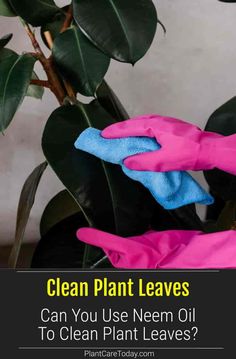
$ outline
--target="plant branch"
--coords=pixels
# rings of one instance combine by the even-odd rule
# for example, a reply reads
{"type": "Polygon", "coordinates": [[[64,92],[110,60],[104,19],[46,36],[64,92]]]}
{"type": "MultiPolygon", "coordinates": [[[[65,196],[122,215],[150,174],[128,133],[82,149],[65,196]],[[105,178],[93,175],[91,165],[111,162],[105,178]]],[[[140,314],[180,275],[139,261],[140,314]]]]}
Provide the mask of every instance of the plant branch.
{"type": "Polygon", "coordinates": [[[47,81],[36,79],[32,79],[30,82],[31,85],[35,85],[43,87],[50,88],[49,82],[47,81]]]}
{"type": "Polygon", "coordinates": [[[73,18],[73,12],[72,5],[70,5],[68,10],[66,14],[66,17],[60,32],[63,32],[69,28],[72,22],[73,18]]]}
{"type": "Polygon", "coordinates": [[[46,72],[48,79],[48,86],[57,98],[59,103],[63,105],[64,98],[66,97],[66,93],[56,71],[51,57],[47,59],[42,50],[35,36],[35,34],[32,30],[30,26],[25,21],[21,19],[21,21],[31,41],[32,45],[34,48],[36,53],[32,55],[34,55],[39,60],[43,67],[45,72],[46,72]]]}
{"type": "MultiPolygon", "coordinates": [[[[67,93],[69,97],[73,99],[73,100],[76,99],[76,95],[71,85],[67,80],[63,80],[63,83],[65,87],[67,93]]],[[[54,48],[53,47],[53,40],[50,32],[49,31],[45,31],[44,34],[45,38],[50,49],[54,48]]],[[[49,58],[52,59],[52,57],[49,58]]]]}
{"type": "Polygon", "coordinates": [[[28,23],[27,23],[23,20],[21,18],[21,21],[31,41],[32,45],[34,48],[37,54],[40,54],[44,56],[44,55],[38,42],[35,36],[35,34],[30,27],[28,23]]]}

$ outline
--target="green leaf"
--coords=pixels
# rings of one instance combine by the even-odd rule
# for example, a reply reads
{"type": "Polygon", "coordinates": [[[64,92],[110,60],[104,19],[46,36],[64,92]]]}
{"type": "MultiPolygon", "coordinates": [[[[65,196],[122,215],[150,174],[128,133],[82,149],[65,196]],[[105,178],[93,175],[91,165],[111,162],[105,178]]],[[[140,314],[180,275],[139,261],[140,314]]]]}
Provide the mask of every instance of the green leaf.
{"type": "MultiPolygon", "coordinates": [[[[80,212],[58,223],[49,230],[41,239],[38,244],[33,257],[31,268],[82,268],[83,257],[85,246],[82,242],[77,239],[76,232],[79,228],[84,227],[88,225],[82,213],[80,212]]],[[[104,252],[95,247],[91,247],[91,255],[87,265],[90,267],[104,256],[104,252]]],[[[103,264],[103,267],[111,267],[110,263],[106,264],[103,264]]]]}
{"type": "MultiPolygon", "coordinates": [[[[236,97],[234,97],[223,105],[212,114],[209,119],[205,129],[211,132],[215,132],[226,136],[231,135],[236,133],[236,97]]],[[[204,172],[207,181],[211,189],[221,197],[225,201],[232,200],[236,200],[236,176],[230,174],[219,170],[215,169],[213,170],[204,172]]]]}
{"type": "Polygon", "coordinates": [[[6,35],[1,38],[0,39],[0,50],[5,47],[12,38],[13,34],[8,34],[6,35]]]}
{"type": "Polygon", "coordinates": [[[55,40],[52,51],[54,60],[63,74],[70,82],[77,91],[84,95],[93,96],[97,88],[102,81],[108,69],[110,63],[110,59],[96,48],[93,44],[92,45],[77,27],[73,27],[60,34],[55,40]]]}
{"type": "Polygon", "coordinates": [[[98,101],[108,113],[110,113],[113,118],[117,121],[128,120],[129,116],[118,98],[114,92],[104,80],[99,87],[96,93],[96,98],[97,96],[98,101]]]}
{"type": "MultiPolygon", "coordinates": [[[[42,98],[44,94],[44,88],[41,86],[30,84],[28,88],[26,96],[31,97],[38,99],[42,99],[42,98]]],[[[33,79],[39,79],[36,73],[34,72],[33,71],[32,78],[33,79]]]]}
{"type": "Polygon", "coordinates": [[[236,201],[228,201],[225,206],[219,218],[217,223],[217,227],[219,231],[224,231],[232,229],[236,229],[235,227],[236,225],[236,201]]]}
{"type": "Polygon", "coordinates": [[[9,259],[9,268],[16,268],[18,258],[25,231],[30,214],[31,210],[33,206],[37,189],[41,178],[47,166],[46,161],[37,167],[30,175],[27,179],[23,187],[20,197],[17,214],[17,221],[16,226],[15,239],[11,253],[9,259]]]}
{"type": "Polygon", "coordinates": [[[7,128],[16,112],[18,108],[22,102],[27,92],[28,87],[32,76],[33,69],[36,59],[28,54],[24,54],[19,56],[14,52],[8,49],[2,49],[0,53],[0,76],[1,80],[0,87],[0,128],[2,132],[7,128]]]}
{"type": "Polygon", "coordinates": [[[40,231],[42,237],[53,227],[58,223],[67,218],[79,212],[80,212],[80,208],[74,199],[67,190],[63,190],[56,195],[48,204],[45,209],[42,216],[40,224],[40,231]]]}
{"type": "MultiPolygon", "coordinates": [[[[41,27],[41,36],[43,41],[45,45],[49,48],[47,41],[46,41],[44,33],[47,31],[49,31],[51,35],[53,42],[58,35],[59,35],[65,20],[66,16],[64,12],[60,12],[59,14],[58,12],[50,22],[46,24],[41,27]]],[[[67,6],[65,10],[68,9],[68,6],[67,6]]]]}
{"type": "Polygon", "coordinates": [[[155,6],[151,0],[98,0],[73,0],[73,4],[74,18],[78,25],[92,42],[102,51],[109,56],[119,61],[131,63],[133,64],[143,57],[151,45],[155,34],[158,20],[155,6]]]}
{"type": "Polygon", "coordinates": [[[60,8],[56,6],[55,2],[52,0],[9,0],[10,3],[16,14],[22,18],[27,22],[34,26],[40,26],[48,22],[54,17],[57,12],[61,12],[60,8]]]}
{"type": "Polygon", "coordinates": [[[11,6],[12,5],[10,5],[8,0],[0,0],[0,16],[12,17],[16,16],[16,15],[11,6]]]}

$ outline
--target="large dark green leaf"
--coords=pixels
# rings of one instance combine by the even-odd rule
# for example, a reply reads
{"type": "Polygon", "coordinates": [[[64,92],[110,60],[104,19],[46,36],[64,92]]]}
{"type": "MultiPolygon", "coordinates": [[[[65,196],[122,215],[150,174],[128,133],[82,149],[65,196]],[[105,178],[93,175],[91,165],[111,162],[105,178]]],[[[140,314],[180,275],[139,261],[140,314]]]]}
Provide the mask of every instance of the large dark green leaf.
{"type": "Polygon", "coordinates": [[[14,34],[8,34],[6,35],[1,38],[0,39],[0,50],[6,46],[11,39],[13,35],[14,34]]]}
{"type": "Polygon", "coordinates": [[[1,80],[0,85],[0,127],[1,131],[5,130],[9,125],[19,106],[22,102],[27,92],[32,75],[33,69],[36,59],[28,54],[24,54],[19,56],[14,52],[8,49],[2,49],[0,52],[0,76],[1,80]]]}
{"type": "Polygon", "coordinates": [[[40,26],[48,22],[54,17],[57,12],[61,12],[60,8],[56,6],[55,2],[52,0],[9,0],[10,3],[15,12],[22,18],[27,22],[34,26],[40,26]]]}
{"type": "Polygon", "coordinates": [[[34,203],[36,192],[41,178],[47,166],[46,161],[36,168],[30,175],[27,179],[23,187],[20,197],[17,214],[17,221],[16,226],[15,239],[9,260],[9,268],[16,268],[18,258],[26,227],[30,214],[31,209],[34,203]]]}
{"type": "MultiPolygon", "coordinates": [[[[44,87],[32,84],[30,85],[29,86],[26,95],[26,96],[35,98],[36,99],[42,99],[42,98],[44,94],[44,87]]],[[[33,71],[32,78],[33,79],[39,79],[36,73],[34,72],[33,71]]]]}
{"type": "Polygon", "coordinates": [[[117,121],[128,120],[129,116],[118,98],[114,92],[106,82],[107,81],[103,80],[96,93],[96,96],[99,102],[108,113],[110,113],[113,118],[117,121]]]}
{"type": "Polygon", "coordinates": [[[42,237],[54,226],[58,223],[67,218],[79,212],[80,212],[80,208],[74,199],[67,190],[63,190],[56,195],[48,204],[45,209],[41,219],[40,226],[40,231],[42,237]]]}
{"type": "Polygon", "coordinates": [[[7,0],[0,0],[0,15],[3,16],[11,17],[16,16],[15,12],[14,11],[9,3],[9,1],[7,0]]]}
{"type": "Polygon", "coordinates": [[[92,0],[73,0],[74,18],[78,25],[95,45],[105,53],[116,60],[131,63],[133,64],[143,57],[149,48],[153,40],[155,34],[158,19],[155,7],[151,0],[92,0]]]}
{"type": "MultiPolygon", "coordinates": [[[[81,212],[77,214],[65,219],[54,226],[42,237],[38,244],[32,260],[32,264],[31,267],[36,268],[82,268],[83,262],[83,256],[85,248],[85,245],[77,239],[76,232],[79,228],[87,226],[87,222],[82,213],[81,212]]],[[[92,247],[91,255],[86,265],[90,267],[104,256],[104,252],[95,247],[92,247]]],[[[103,263],[102,267],[110,267],[110,263],[103,263]]]]}
{"type": "Polygon", "coordinates": [[[77,91],[84,95],[93,96],[97,88],[102,81],[108,69],[110,63],[110,59],[96,48],[83,34],[78,28],[74,26],[57,36],[54,42],[52,51],[54,60],[63,74],[68,79],[75,89],[77,91]]]}
{"type": "MultiPolygon", "coordinates": [[[[215,132],[226,136],[231,135],[236,133],[236,97],[234,97],[214,112],[209,119],[208,124],[207,122],[206,130],[211,132],[215,132]]],[[[226,201],[236,199],[236,176],[230,174],[216,169],[217,170],[205,171],[204,173],[207,181],[211,189],[219,195],[222,199],[226,201]]]]}

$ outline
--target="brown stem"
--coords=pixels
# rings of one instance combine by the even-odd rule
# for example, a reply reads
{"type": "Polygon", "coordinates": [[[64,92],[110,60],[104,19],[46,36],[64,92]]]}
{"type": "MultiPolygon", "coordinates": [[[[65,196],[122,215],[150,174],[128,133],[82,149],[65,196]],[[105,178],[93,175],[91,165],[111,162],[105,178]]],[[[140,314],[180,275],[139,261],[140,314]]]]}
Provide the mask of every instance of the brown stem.
{"type": "Polygon", "coordinates": [[[58,76],[56,71],[51,57],[47,59],[42,50],[36,38],[34,33],[28,24],[24,22],[24,27],[29,37],[36,52],[37,53],[33,55],[39,60],[43,67],[48,77],[48,81],[49,87],[53,93],[54,93],[58,100],[60,104],[63,104],[64,99],[66,95],[65,91],[58,76]]]}
{"type": "MultiPolygon", "coordinates": [[[[76,95],[71,85],[70,84],[67,80],[63,80],[63,83],[67,93],[70,98],[75,99],[76,99],[76,95]]],[[[53,40],[50,32],[49,31],[45,31],[44,34],[45,38],[50,49],[54,48],[53,47],[53,40]]],[[[52,60],[52,57],[50,57],[49,60],[52,60]]]]}
{"type": "Polygon", "coordinates": [[[50,50],[53,48],[53,40],[50,32],[49,31],[45,31],[44,33],[45,39],[48,45],[50,50]]]}
{"type": "Polygon", "coordinates": [[[73,18],[73,12],[72,5],[70,5],[68,10],[66,14],[66,17],[60,32],[63,32],[69,28],[72,22],[73,18]]]}
{"type": "Polygon", "coordinates": [[[34,33],[28,24],[24,22],[24,27],[29,37],[34,48],[36,52],[37,53],[43,55],[43,53],[39,44],[36,38],[34,33]]]}
{"type": "Polygon", "coordinates": [[[43,87],[50,88],[49,82],[44,80],[35,79],[31,79],[30,84],[39,86],[43,87]]]}

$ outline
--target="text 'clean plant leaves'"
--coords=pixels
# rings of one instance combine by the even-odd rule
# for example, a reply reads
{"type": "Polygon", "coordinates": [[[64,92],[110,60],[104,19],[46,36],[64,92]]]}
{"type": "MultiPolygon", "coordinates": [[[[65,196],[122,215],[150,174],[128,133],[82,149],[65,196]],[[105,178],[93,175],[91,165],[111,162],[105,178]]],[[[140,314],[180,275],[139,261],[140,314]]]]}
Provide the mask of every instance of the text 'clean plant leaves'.
{"type": "Polygon", "coordinates": [[[109,56],[119,61],[131,63],[133,64],[143,57],[151,45],[155,34],[158,20],[155,6],[151,0],[98,0],[73,0],[74,18],[78,25],[93,43],[102,51],[109,56]]]}
{"type": "MultiPolygon", "coordinates": [[[[206,131],[215,132],[227,136],[231,135],[236,133],[236,97],[234,97],[223,105],[212,114],[209,119],[205,129],[206,131]]],[[[224,201],[232,200],[236,200],[236,176],[217,169],[213,169],[215,170],[205,171],[204,174],[206,179],[211,189],[221,197],[224,201]]]]}
{"type": "Polygon", "coordinates": [[[24,54],[19,56],[14,52],[8,49],[2,49],[0,52],[0,76],[1,80],[0,85],[0,128],[2,132],[7,128],[16,112],[19,106],[22,102],[27,92],[32,75],[33,69],[36,59],[28,54],[24,54]]]}
{"type": "Polygon", "coordinates": [[[32,208],[35,200],[35,197],[40,180],[47,166],[47,162],[44,162],[34,169],[34,170],[27,179],[23,187],[20,197],[17,214],[17,219],[16,228],[15,239],[9,260],[9,268],[16,268],[18,258],[26,227],[30,214],[32,208]]]}
{"type": "Polygon", "coordinates": [[[53,47],[53,58],[64,76],[70,81],[76,91],[77,91],[84,95],[93,96],[97,88],[102,81],[108,69],[110,63],[110,59],[96,48],[83,34],[79,28],[73,27],[67,30],[56,37],[53,47]]]}
{"type": "Polygon", "coordinates": [[[16,14],[22,18],[27,22],[34,26],[40,26],[48,22],[54,17],[56,13],[61,11],[61,9],[60,8],[56,6],[55,2],[52,0],[9,0],[10,3],[16,14]]]}
{"type": "Polygon", "coordinates": [[[0,0],[0,16],[2,16],[11,17],[16,16],[16,15],[10,4],[8,0],[0,0]]]}
{"type": "Polygon", "coordinates": [[[102,161],[84,152],[75,149],[74,143],[81,132],[90,126],[100,129],[102,129],[113,122],[110,115],[99,105],[97,101],[94,101],[87,105],[69,105],[63,106],[54,111],[47,123],[44,131],[42,143],[44,154],[52,167],[65,186],[72,194],[80,206],[90,225],[109,232],[117,233],[125,235],[131,235],[144,232],[149,227],[153,213],[149,203],[154,201],[151,196],[142,185],[129,179],[122,171],[120,166],[113,165],[102,161]]]}
{"type": "Polygon", "coordinates": [[[0,38],[0,50],[5,47],[12,38],[13,34],[8,34],[0,38]]]}

